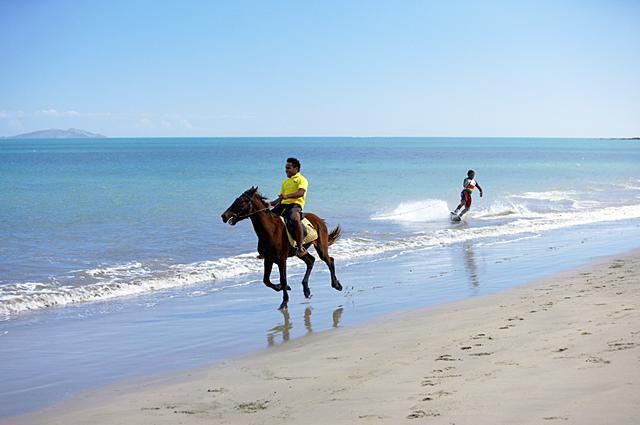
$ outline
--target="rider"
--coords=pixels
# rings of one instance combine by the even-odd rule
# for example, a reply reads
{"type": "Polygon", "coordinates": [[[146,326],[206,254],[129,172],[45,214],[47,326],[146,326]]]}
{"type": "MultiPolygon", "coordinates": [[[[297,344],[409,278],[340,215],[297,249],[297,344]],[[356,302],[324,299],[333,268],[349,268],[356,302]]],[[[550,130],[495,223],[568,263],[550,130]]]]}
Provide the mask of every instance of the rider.
{"type": "Polygon", "coordinates": [[[292,157],[287,159],[285,169],[287,177],[282,184],[279,196],[276,200],[270,202],[268,206],[273,206],[272,213],[285,217],[285,221],[290,233],[295,237],[297,244],[297,251],[296,255],[301,257],[306,255],[307,251],[304,247],[302,243],[304,233],[301,221],[303,217],[302,208],[304,207],[308,185],[306,178],[300,174],[300,163],[298,159],[292,157]]]}
{"type": "Polygon", "coordinates": [[[457,207],[452,213],[456,215],[461,218],[464,214],[468,212],[471,206],[471,195],[474,189],[477,187],[479,191],[481,198],[483,195],[483,191],[481,187],[475,179],[475,170],[468,170],[467,175],[463,182],[463,189],[461,193],[461,201],[457,207]],[[465,207],[461,212],[460,209],[464,206],[465,207]]]}

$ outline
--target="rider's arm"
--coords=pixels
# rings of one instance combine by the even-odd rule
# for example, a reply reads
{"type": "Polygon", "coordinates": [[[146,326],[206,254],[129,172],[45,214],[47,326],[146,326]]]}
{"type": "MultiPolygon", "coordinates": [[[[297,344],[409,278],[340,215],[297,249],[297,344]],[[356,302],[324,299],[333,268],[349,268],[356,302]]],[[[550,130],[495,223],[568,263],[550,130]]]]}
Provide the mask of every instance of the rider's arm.
{"type": "Polygon", "coordinates": [[[476,186],[479,190],[480,196],[481,198],[483,195],[483,190],[479,184],[480,183],[476,182],[476,186]]]}
{"type": "Polygon", "coordinates": [[[277,205],[280,204],[281,201],[280,197],[274,200],[269,202],[269,207],[272,207],[277,205]]]}
{"type": "Polygon", "coordinates": [[[282,200],[292,198],[298,198],[303,196],[305,192],[305,189],[301,188],[296,191],[296,192],[290,194],[284,195],[286,194],[280,194],[279,196],[279,200],[282,200]]]}
{"type": "Polygon", "coordinates": [[[284,194],[280,194],[278,198],[275,200],[270,202],[270,206],[272,207],[278,205],[282,200],[290,198],[298,198],[303,196],[305,192],[305,189],[301,188],[295,192],[291,194],[286,195],[284,194]]]}

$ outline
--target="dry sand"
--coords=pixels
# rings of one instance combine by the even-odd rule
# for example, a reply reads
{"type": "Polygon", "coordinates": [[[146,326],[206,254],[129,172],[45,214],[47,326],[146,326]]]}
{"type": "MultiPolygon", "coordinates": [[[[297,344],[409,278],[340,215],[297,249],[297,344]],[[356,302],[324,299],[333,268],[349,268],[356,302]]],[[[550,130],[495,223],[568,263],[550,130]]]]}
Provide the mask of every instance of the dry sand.
{"type": "Polygon", "coordinates": [[[358,327],[315,334],[243,358],[165,378],[108,387],[28,416],[6,420],[18,424],[334,424],[382,423],[489,424],[640,424],[640,251],[603,260],[589,266],[498,294],[432,308],[386,316],[358,327]]]}

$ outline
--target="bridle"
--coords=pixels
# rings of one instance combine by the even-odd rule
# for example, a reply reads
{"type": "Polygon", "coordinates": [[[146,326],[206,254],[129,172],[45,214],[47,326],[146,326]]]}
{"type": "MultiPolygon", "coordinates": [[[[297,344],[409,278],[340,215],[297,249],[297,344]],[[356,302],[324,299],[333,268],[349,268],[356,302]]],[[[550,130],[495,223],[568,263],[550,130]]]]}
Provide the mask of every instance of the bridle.
{"type": "MultiPolygon", "coordinates": [[[[243,219],[251,216],[260,212],[265,211],[270,209],[268,205],[266,208],[259,209],[248,214],[240,216],[237,216],[234,214],[233,218],[235,218],[236,222],[243,219]]],[[[254,206],[252,197],[251,197],[245,193],[240,196],[235,200],[237,201],[241,198],[243,198],[248,201],[252,208],[254,206]]]]}

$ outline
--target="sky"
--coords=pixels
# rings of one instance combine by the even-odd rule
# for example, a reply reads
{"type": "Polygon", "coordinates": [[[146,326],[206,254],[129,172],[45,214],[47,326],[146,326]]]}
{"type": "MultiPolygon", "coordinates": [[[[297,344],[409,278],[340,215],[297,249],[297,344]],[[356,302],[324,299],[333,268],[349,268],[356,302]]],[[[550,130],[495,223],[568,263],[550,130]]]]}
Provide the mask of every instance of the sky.
{"type": "Polygon", "coordinates": [[[640,137],[640,0],[490,1],[159,1],[0,0],[0,137],[49,128],[79,128],[113,137],[278,136],[640,137]]]}

